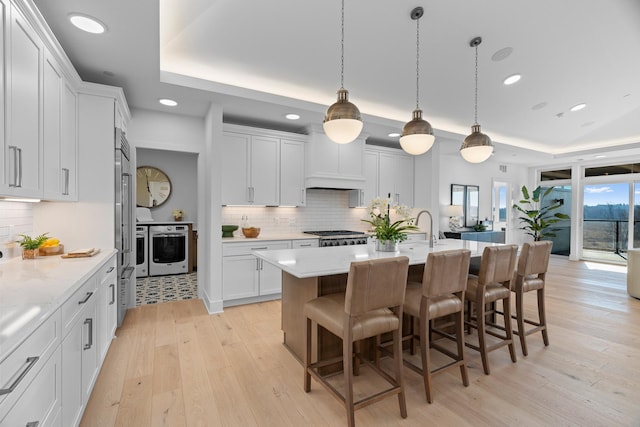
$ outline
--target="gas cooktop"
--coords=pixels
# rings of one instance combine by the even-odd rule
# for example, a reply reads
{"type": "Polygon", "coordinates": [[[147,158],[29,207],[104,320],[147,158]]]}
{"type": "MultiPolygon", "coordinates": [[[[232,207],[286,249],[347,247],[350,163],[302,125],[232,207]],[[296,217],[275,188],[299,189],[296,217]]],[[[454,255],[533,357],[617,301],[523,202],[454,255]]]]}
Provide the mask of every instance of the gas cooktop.
{"type": "Polygon", "coordinates": [[[305,231],[304,234],[310,234],[322,237],[348,236],[357,236],[364,235],[364,232],[344,230],[327,230],[323,231],[305,231]]]}

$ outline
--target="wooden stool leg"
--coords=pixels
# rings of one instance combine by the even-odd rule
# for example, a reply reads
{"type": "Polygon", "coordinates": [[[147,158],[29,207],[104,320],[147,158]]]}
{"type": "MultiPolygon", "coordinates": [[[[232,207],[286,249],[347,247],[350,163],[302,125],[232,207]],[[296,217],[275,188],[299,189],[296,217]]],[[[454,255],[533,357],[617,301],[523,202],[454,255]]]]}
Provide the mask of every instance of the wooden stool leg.
{"type": "Polygon", "coordinates": [[[360,341],[357,341],[353,343],[354,348],[353,359],[353,375],[355,376],[359,376],[360,370],[360,357],[359,359],[360,351],[360,341]]]}
{"type": "Polygon", "coordinates": [[[426,316],[426,313],[420,317],[420,343],[423,378],[427,402],[431,404],[433,400],[432,395],[432,390],[430,366],[430,334],[429,321],[425,320],[426,316]]]}
{"type": "Polygon", "coordinates": [[[524,356],[528,356],[528,351],[526,343],[525,330],[524,322],[523,299],[523,292],[519,289],[516,293],[516,315],[518,331],[518,334],[521,344],[522,351],[524,356]]]}
{"type": "Polygon", "coordinates": [[[510,294],[508,298],[503,299],[503,308],[506,337],[509,342],[508,346],[512,362],[516,362],[517,361],[514,343],[513,340],[513,333],[511,321],[511,311],[510,294]]]}
{"type": "Polygon", "coordinates": [[[479,344],[479,348],[481,355],[484,373],[489,376],[490,372],[486,345],[485,326],[484,301],[480,300],[476,302],[476,317],[477,329],[479,344]],[[480,310],[484,310],[481,313],[480,310]]]}
{"type": "Polygon", "coordinates": [[[548,336],[546,319],[545,308],[544,288],[537,290],[537,292],[539,321],[540,325],[544,327],[541,332],[542,332],[544,344],[545,346],[549,346],[549,341],[548,336]]]}
{"type": "Polygon", "coordinates": [[[469,386],[468,370],[466,364],[464,354],[465,343],[464,342],[464,310],[455,314],[455,320],[456,336],[458,360],[463,362],[460,366],[460,370],[463,383],[465,387],[469,386]]]}
{"type": "Polygon", "coordinates": [[[344,394],[345,400],[345,407],[347,415],[348,425],[350,427],[355,427],[355,420],[354,411],[355,413],[353,394],[353,381],[352,377],[353,367],[353,343],[351,339],[351,332],[349,331],[343,338],[343,362],[345,386],[345,390],[344,394]]]}
{"type": "Polygon", "coordinates": [[[396,329],[393,333],[393,354],[395,370],[395,377],[401,391],[398,394],[398,401],[402,418],[407,418],[407,411],[405,394],[404,389],[404,382],[402,373],[403,367],[402,344],[402,337],[399,331],[396,329]]]}

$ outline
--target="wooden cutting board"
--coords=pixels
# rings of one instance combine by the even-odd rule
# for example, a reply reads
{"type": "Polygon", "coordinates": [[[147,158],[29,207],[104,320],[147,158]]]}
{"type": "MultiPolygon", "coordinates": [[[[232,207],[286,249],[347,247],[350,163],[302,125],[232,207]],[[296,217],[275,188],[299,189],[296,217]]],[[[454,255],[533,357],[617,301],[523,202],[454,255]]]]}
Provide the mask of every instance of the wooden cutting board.
{"type": "Polygon", "coordinates": [[[90,248],[90,249],[74,251],[61,255],[61,258],[78,258],[91,257],[95,255],[100,252],[100,248],[90,248]]]}

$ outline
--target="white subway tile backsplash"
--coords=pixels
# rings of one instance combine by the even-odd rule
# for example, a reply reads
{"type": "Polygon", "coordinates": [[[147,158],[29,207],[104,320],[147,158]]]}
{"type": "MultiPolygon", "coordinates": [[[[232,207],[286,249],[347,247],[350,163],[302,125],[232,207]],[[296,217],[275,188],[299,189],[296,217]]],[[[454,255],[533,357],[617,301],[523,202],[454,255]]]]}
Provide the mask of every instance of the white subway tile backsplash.
{"type": "Polygon", "coordinates": [[[29,203],[0,201],[0,249],[5,255],[5,257],[12,256],[16,256],[20,252],[16,250],[8,250],[10,247],[6,245],[14,242],[17,238],[17,234],[29,234],[33,233],[33,204],[29,203]]]}
{"type": "Polygon", "coordinates": [[[324,189],[308,189],[306,199],[307,203],[306,207],[241,207],[235,206],[222,208],[222,224],[231,224],[242,225],[241,219],[243,215],[247,215],[250,226],[261,227],[261,234],[265,234],[281,232],[296,232],[316,230],[330,230],[343,229],[355,231],[366,231],[370,225],[360,220],[368,218],[366,209],[348,207],[349,199],[349,191],[324,189]]]}

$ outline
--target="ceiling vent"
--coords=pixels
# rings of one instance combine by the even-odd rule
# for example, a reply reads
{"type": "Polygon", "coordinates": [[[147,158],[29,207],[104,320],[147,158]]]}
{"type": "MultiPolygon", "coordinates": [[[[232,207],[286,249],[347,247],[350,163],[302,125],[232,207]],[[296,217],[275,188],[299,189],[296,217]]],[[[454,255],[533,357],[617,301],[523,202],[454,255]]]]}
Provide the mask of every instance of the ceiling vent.
{"type": "Polygon", "coordinates": [[[507,165],[499,165],[499,170],[504,173],[508,172],[507,171],[507,165]]]}

